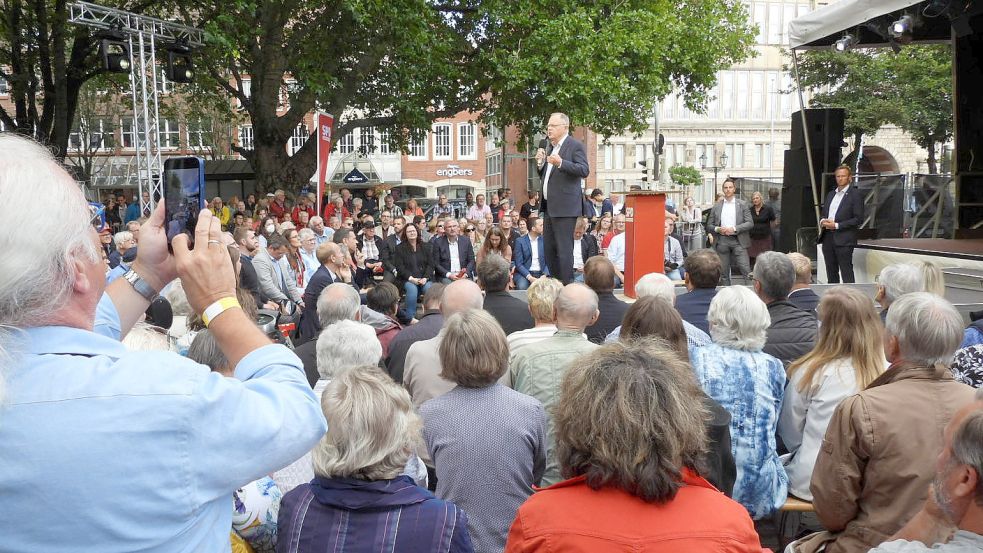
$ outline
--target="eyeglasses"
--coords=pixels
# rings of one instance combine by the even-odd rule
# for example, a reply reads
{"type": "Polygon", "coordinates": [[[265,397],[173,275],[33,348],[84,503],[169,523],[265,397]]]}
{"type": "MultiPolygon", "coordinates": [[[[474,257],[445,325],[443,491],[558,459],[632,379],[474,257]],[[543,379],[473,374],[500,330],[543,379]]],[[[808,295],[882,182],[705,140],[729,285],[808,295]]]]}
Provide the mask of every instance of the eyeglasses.
{"type": "Polygon", "coordinates": [[[469,227],[465,230],[468,232],[474,232],[476,229],[473,227],[469,227]]]}

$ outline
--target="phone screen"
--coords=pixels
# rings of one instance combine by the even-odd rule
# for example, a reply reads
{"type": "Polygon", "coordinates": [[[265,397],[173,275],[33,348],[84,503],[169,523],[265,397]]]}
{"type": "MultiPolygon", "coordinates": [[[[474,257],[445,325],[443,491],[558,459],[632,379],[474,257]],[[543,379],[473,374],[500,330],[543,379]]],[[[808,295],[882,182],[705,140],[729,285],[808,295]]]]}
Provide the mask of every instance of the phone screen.
{"type": "Polygon", "coordinates": [[[164,193],[168,244],[177,235],[184,233],[189,236],[189,246],[193,245],[194,233],[200,210],[204,208],[204,196],[203,161],[198,158],[174,158],[165,161],[163,177],[164,193]]]}

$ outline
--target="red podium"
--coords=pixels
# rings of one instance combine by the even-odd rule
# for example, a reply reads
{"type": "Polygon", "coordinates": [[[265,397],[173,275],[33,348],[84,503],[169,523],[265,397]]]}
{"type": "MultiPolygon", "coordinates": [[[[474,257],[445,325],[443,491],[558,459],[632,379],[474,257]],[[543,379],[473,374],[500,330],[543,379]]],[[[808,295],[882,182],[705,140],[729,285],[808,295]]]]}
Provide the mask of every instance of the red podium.
{"type": "Polygon", "coordinates": [[[625,213],[626,217],[626,241],[624,294],[629,297],[636,298],[635,283],[640,277],[653,272],[664,273],[665,207],[665,193],[650,191],[633,191],[626,193],[625,213]]]}

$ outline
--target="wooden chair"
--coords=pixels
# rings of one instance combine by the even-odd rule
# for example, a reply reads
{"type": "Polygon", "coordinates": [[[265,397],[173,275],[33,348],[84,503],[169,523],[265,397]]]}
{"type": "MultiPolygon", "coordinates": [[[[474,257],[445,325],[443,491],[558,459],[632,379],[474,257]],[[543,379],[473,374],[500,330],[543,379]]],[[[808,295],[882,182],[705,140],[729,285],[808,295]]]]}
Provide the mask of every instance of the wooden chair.
{"type": "Polygon", "coordinates": [[[795,540],[799,525],[802,512],[803,513],[815,511],[813,504],[790,495],[784,504],[780,509],[778,515],[778,527],[779,553],[785,549],[789,543],[795,540]]]}

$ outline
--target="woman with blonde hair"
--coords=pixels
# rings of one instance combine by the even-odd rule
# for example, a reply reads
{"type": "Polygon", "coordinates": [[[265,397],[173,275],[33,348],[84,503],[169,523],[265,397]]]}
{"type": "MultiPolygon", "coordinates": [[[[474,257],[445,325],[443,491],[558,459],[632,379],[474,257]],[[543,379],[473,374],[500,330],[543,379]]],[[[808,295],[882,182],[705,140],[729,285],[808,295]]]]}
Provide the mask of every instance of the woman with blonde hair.
{"type": "Polygon", "coordinates": [[[937,265],[927,261],[922,261],[917,264],[921,269],[925,283],[925,291],[936,295],[940,297],[945,297],[945,281],[943,272],[937,265]]]}
{"type": "Polygon", "coordinates": [[[821,323],[814,349],[787,367],[789,380],[779,421],[778,432],[790,453],[781,457],[789,479],[789,493],[811,502],[810,481],[817,456],[830,420],[837,406],[843,399],[864,389],[884,371],[887,365],[881,344],[883,328],[872,301],[857,289],[846,287],[835,287],[824,294],[817,308],[818,317],[821,323]]]}

